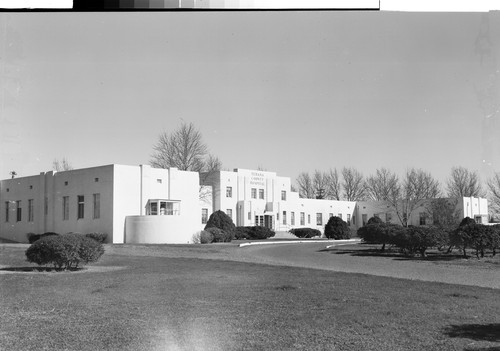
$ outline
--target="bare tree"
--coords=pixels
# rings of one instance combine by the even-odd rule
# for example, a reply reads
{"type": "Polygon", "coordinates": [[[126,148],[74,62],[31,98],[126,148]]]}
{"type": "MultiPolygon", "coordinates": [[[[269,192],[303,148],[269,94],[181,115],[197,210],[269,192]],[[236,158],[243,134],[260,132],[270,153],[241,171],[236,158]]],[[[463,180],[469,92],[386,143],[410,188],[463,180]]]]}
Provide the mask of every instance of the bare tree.
{"type": "Polygon", "coordinates": [[[377,201],[381,201],[388,200],[394,197],[394,193],[399,193],[399,181],[397,175],[386,168],[376,169],[376,174],[371,176],[367,178],[366,183],[366,188],[367,196],[371,199],[377,201]]]}
{"type": "Polygon", "coordinates": [[[299,196],[302,198],[315,198],[316,195],[315,192],[313,181],[310,176],[308,172],[304,172],[300,173],[296,180],[299,192],[299,196]]]}
{"type": "Polygon", "coordinates": [[[206,164],[205,159],[208,151],[207,147],[202,140],[202,134],[196,129],[192,123],[182,123],[181,127],[168,135],[166,131],[160,134],[158,142],[153,146],[154,152],[151,157],[150,164],[156,168],[166,168],[175,167],[180,170],[202,172],[206,164]]]}
{"type": "Polygon", "coordinates": [[[54,159],[52,169],[57,172],[64,171],[73,170],[73,168],[69,161],[64,157],[63,156],[62,160],[54,159]]]}
{"type": "Polygon", "coordinates": [[[365,199],[365,186],[363,176],[360,172],[353,168],[345,168],[345,166],[342,170],[343,184],[342,182],[343,192],[343,196],[345,200],[350,201],[361,201],[365,199]]]}
{"type": "Polygon", "coordinates": [[[453,167],[451,173],[450,177],[447,181],[447,188],[448,196],[453,198],[466,197],[479,197],[484,195],[482,189],[480,180],[478,175],[476,171],[471,171],[463,167],[453,167]]]}
{"type": "Polygon", "coordinates": [[[339,177],[338,173],[336,169],[330,169],[327,174],[329,182],[328,183],[327,189],[327,193],[330,199],[336,200],[340,200],[341,198],[341,186],[339,177]]]}
{"type": "Polygon", "coordinates": [[[495,210],[497,216],[500,211],[500,172],[496,172],[494,176],[487,181],[488,188],[489,192],[489,199],[491,202],[491,208],[494,212],[495,210]]]}
{"type": "Polygon", "coordinates": [[[330,180],[329,179],[328,174],[325,173],[318,170],[315,170],[313,178],[313,185],[316,199],[325,199],[330,198],[328,191],[330,189],[328,188],[330,180]]]}
{"type": "Polygon", "coordinates": [[[413,169],[407,170],[402,182],[399,186],[393,193],[389,201],[396,213],[402,225],[406,227],[411,223],[411,216],[414,211],[423,204],[425,199],[431,199],[439,197],[441,193],[439,182],[433,178],[431,174],[420,169],[413,169]]]}

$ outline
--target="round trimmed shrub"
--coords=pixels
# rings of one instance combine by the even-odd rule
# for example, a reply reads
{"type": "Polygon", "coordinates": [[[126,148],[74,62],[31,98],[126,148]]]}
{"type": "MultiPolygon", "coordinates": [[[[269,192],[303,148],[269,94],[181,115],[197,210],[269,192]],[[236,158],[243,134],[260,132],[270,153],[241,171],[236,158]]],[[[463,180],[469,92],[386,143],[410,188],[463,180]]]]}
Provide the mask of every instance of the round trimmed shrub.
{"type": "Polygon", "coordinates": [[[289,230],[289,232],[299,238],[311,238],[319,236],[320,238],[321,234],[321,231],[311,228],[294,228],[289,230]]]}
{"type": "Polygon", "coordinates": [[[47,236],[35,242],[27,249],[26,256],[28,261],[40,265],[52,264],[56,269],[64,269],[77,268],[80,263],[86,264],[90,262],[94,262],[98,260],[104,252],[102,244],[93,239],[87,238],[79,234],[65,234],[67,235],[47,236]]]}
{"type": "Polygon", "coordinates": [[[338,217],[334,216],[330,218],[325,226],[325,237],[330,238],[337,240],[344,239],[350,239],[350,230],[346,222],[338,217]]]}
{"type": "Polygon", "coordinates": [[[213,212],[210,216],[204,229],[206,230],[210,228],[217,228],[229,233],[230,233],[232,237],[234,234],[235,226],[232,220],[227,214],[220,210],[213,212]]]}
{"type": "Polygon", "coordinates": [[[367,225],[374,224],[383,224],[384,222],[378,217],[374,216],[372,217],[368,220],[367,225]]]}

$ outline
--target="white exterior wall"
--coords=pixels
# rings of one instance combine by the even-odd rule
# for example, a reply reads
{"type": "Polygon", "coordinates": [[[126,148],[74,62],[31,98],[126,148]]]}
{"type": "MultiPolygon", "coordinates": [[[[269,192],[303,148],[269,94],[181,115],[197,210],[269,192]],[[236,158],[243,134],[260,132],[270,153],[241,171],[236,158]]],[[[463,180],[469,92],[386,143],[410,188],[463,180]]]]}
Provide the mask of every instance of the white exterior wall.
{"type": "Polygon", "coordinates": [[[463,217],[469,217],[477,220],[478,216],[480,219],[480,223],[488,223],[488,204],[487,199],[481,198],[468,197],[464,197],[462,202],[463,206],[463,217]]]}

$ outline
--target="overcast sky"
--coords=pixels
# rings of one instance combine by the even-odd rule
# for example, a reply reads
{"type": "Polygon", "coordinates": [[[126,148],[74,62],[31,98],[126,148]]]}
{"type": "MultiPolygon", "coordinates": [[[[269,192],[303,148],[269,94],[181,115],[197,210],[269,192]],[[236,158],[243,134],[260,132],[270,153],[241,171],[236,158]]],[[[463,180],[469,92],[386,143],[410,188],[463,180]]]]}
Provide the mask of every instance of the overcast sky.
{"type": "Polygon", "coordinates": [[[0,13],[2,68],[0,179],[5,179],[13,169],[22,177],[51,170],[53,159],[66,157],[76,169],[114,163],[134,165],[147,164],[159,133],[176,129],[182,121],[193,122],[201,132],[211,152],[219,157],[227,169],[261,167],[295,179],[300,172],[352,166],[369,175],[380,167],[387,167],[401,175],[408,167],[424,168],[442,181],[447,177],[452,166],[462,165],[483,172],[500,171],[500,144],[491,143],[491,129],[500,132],[498,105],[500,97],[498,62],[500,37],[500,14],[462,13],[318,12],[111,13],[0,13]],[[488,127],[484,126],[486,115],[492,113],[488,127]]]}

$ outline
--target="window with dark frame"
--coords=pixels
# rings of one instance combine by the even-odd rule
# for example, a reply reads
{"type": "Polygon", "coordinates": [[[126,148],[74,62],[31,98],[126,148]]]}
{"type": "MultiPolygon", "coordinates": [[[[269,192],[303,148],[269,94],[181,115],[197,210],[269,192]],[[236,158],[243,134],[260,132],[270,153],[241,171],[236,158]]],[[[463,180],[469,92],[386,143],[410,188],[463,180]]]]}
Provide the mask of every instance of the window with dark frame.
{"type": "Polygon", "coordinates": [[[283,211],[283,225],[286,225],[287,223],[286,211],[283,211]]]}
{"type": "Polygon", "coordinates": [[[227,186],[226,189],[226,197],[231,198],[232,196],[232,188],[231,186],[227,186]]]}
{"type": "Polygon", "coordinates": [[[69,220],[69,196],[64,196],[63,199],[63,220],[69,220]]]}
{"type": "Polygon", "coordinates": [[[77,197],[78,207],[77,218],[79,219],[83,219],[84,217],[84,196],[82,195],[78,195],[77,197]]]}
{"type": "Polygon", "coordinates": [[[10,203],[11,202],[7,201],[5,203],[5,222],[9,222],[9,217],[10,203]]]}
{"type": "Polygon", "coordinates": [[[281,199],[282,201],[286,201],[286,192],[287,191],[283,190],[281,192],[281,199]]]}
{"type": "Polygon", "coordinates": [[[208,221],[208,209],[206,208],[202,208],[202,224],[206,224],[208,221]]]}
{"type": "Polygon", "coordinates": [[[300,212],[300,225],[303,225],[301,226],[305,225],[305,214],[304,212],[300,212]]]}
{"type": "Polygon", "coordinates": [[[33,199],[29,199],[28,202],[28,222],[33,222],[34,218],[34,208],[33,204],[34,200],[33,199]]]}
{"type": "Polygon", "coordinates": [[[22,214],[21,201],[19,200],[17,201],[16,202],[16,221],[19,222],[22,220],[22,214]]]}
{"type": "Polygon", "coordinates": [[[100,217],[100,193],[95,193],[97,194],[93,194],[93,219],[99,219],[100,217]]]}
{"type": "Polygon", "coordinates": [[[322,213],[316,213],[316,225],[322,225],[322,213]]]}

